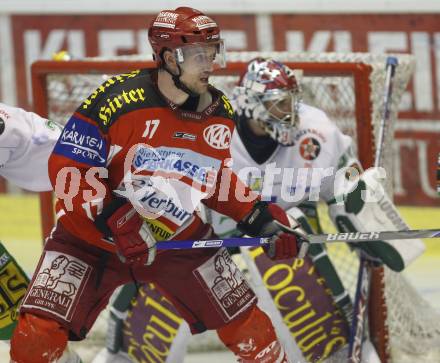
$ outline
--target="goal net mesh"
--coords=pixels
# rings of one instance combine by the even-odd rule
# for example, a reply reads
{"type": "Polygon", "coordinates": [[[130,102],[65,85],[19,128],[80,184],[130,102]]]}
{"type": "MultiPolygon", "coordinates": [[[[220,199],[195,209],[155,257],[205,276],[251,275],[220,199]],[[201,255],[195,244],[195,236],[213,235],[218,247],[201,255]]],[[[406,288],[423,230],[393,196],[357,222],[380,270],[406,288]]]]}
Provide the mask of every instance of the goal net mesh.
{"type": "MultiPolygon", "coordinates": [[[[242,52],[228,54],[228,68],[220,75],[211,77],[211,83],[229,95],[239,79],[239,73],[245,70],[246,62],[256,57],[271,57],[284,62],[293,67],[305,69],[302,84],[304,90],[303,101],[321,109],[340,127],[343,132],[353,137],[357,146],[358,155],[365,168],[372,165],[379,126],[383,110],[383,88],[385,81],[386,56],[363,53],[346,53],[294,54],[286,52],[242,52]]],[[[402,274],[394,273],[385,267],[383,281],[376,281],[383,289],[384,300],[382,305],[386,318],[385,325],[388,330],[388,343],[386,348],[392,362],[402,363],[419,361],[428,362],[440,362],[440,321],[439,316],[408,282],[402,274]]],[[[33,68],[33,86],[36,111],[64,125],[80,103],[92,93],[95,88],[108,78],[116,74],[133,69],[133,65],[153,65],[148,59],[135,57],[126,57],[113,59],[88,59],[79,61],[37,62],[33,68]]],[[[395,75],[390,119],[386,126],[386,135],[383,153],[383,166],[388,173],[386,188],[388,192],[392,193],[392,152],[394,128],[399,104],[413,70],[414,62],[410,55],[397,55],[399,63],[395,75]]],[[[329,253],[348,291],[354,297],[358,265],[358,256],[342,244],[331,246],[329,253]]],[[[320,211],[325,232],[333,232],[334,228],[326,215],[325,207],[321,206],[320,211]]],[[[42,214],[43,218],[53,212],[49,211],[42,214]]]]}

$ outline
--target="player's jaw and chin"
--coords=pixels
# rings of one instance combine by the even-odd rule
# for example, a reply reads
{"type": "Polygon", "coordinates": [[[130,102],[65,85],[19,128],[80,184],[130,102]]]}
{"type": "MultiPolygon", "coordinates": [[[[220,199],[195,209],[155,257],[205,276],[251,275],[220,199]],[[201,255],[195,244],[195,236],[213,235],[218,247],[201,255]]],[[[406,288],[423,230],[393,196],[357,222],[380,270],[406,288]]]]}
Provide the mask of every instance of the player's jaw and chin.
{"type": "Polygon", "coordinates": [[[200,64],[196,62],[191,62],[191,60],[188,60],[188,64],[183,63],[181,66],[181,72],[180,81],[191,91],[196,94],[201,95],[208,92],[209,80],[213,70],[213,65],[204,63],[200,64]]]}
{"type": "Polygon", "coordinates": [[[205,94],[208,90],[210,73],[202,73],[198,75],[190,75],[188,78],[184,72],[181,78],[181,82],[189,89],[196,94],[201,95],[205,94]]]}

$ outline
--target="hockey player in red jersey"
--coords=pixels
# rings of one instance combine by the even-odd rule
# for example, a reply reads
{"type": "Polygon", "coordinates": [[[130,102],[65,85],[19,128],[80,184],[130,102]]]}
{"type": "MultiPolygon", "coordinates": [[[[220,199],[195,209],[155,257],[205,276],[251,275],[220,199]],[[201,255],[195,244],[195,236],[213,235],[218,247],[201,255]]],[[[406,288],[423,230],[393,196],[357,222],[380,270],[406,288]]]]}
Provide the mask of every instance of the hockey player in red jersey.
{"type": "Polygon", "coordinates": [[[213,237],[212,226],[203,223],[197,212],[200,202],[233,218],[244,233],[255,236],[274,236],[266,252],[274,260],[297,256],[299,241],[283,210],[276,205],[259,202],[227,166],[234,114],[228,99],[218,90],[208,84],[209,77],[216,67],[225,66],[224,47],[217,24],[209,17],[194,9],[182,7],[160,12],[149,27],[149,38],[158,66],[158,70],[141,69],[110,78],[85,100],[71,117],[57,143],[49,161],[49,174],[57,196],[56,210],[58,222],[48,239],[31,283],[21,307],[18,326],[11,341],[11,359],[18,363],[44,363],[56,361],[62,354],[68,340],[80,340],[84,338],[116,287],[129,282],[154,282],[173,303],[196,334],[214,328],[223,342],[243,362],[288,362],[268,317],[256,305],[256,297],[225,249],[177,250],[156,253],[155,244],[158,239],[200,239],[213,237]]]}

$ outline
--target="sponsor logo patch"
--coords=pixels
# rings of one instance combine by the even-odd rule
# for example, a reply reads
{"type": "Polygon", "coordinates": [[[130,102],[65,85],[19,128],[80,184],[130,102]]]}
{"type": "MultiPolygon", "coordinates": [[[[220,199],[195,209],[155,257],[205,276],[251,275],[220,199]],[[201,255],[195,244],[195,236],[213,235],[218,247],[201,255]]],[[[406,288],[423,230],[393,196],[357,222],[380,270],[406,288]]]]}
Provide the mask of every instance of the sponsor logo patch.
{"type": "Polygon", "coordinates": [[[163,223],[157,220],[152,220],[146,219],[147,222],[151,232],[152,232],[154,236],[157,241],[162,241],[167,240],[173,235],[174,231],[169,228],[163,223]]]}
{"type": "Polygon", "coordinates": [[[87,109],[88,107],[92,105],[94,99],[95,99],[99,96],[97,95],[103,94],[106,90],[108,88],[116,84],[122,83],[126,81],[128,79],[132,78],[136,76],[140,73],[140,70],[136,70],[129,73],[125,74],[118,75],[108,79],[106,82],[101,85],[85,100],[81,106],[82,109],[87,109]]]}
{"type": "Polygon", "coordinates": [[[217,25],[212,19],[205,15],[202,15],[192,18],[192,20],[195,24],[199,30],[205,29],[208,28],[216,27],[217,25]]]}
{"type": "Polygon", "coordinates": [[[64,129],[54,149],[54,152],[79,162],[94,166],[104,166],[106,161],[106,141],[101,136],[97,127],[73,116],[64,129]]]}
{"type": "Polygon", "coordinates": [[[192,141],[195,141],[197,137],[196,135],[184,132],[180,132],[178,131],[174,133],[173,138],[184,139],[192,141]]]}
{"type": "Polygon", "coordinates": [[[223,243],[223,241],[221,240],[212,240],[206,241],[201,240],[197,241],[194,241],[193,243],[193,247],[196,248],[204,247],[208,248],[215,247],[221,247],[223,243]]]}
{"type": "Polygon", "coordinates": [[[320,141],[324,143],[328,141],[327,140],[323,133],[316,129],[312,128],[308,128],[306,129],[299,129],[295,134],[294,138],[296,142],[298,141],[304,136],[308,134],[312,135],[314,137],[320,141]]]}
{"type": "MultiPolygon", "coordinates": [[[[131,180],[132,194],[121,185],[121,189],[114,190],[115,193],[130,199],[136,208],[140,208],[143,210],[137,212],[141,213],[147,222],[157,221],[156,218],[163,217],[177,226],[180,226],[192,216],[195,207],[191,201],[182,203],[179,193],[186,190],[174,187],[168,184],[164,183],[163,178],[143,177],[138,177],[131,180]]],[[[161,229],[156,229],[159,225],[155,225],[152,231],[153,233],[162,235],[161,240],[166,238],[176,231],[171,226],[167,225],[170,228],[166,228],[165,225],[159,224],[161,229]]]]}
{"type": "Polygon", "coordinates": [[[126,91],[124,89],[120,94],[115,94],[113,98],[107,98],[103,106],[100,106],[98,116],[105,126],[107,126],[111,123],[112,115],[122,109],[126,105],[133,103],[141,102],[145,100],[145,90],[142,88],[138,88],[134,89],[130,89],[126,91]]]}
{"type": "Polygon", "coordinates": [[[363,241],[376,240],[380,239],[379,232],[352,232],[350,233],[345,233],[329,234],[327,237],[327,241],[356,241],[358,240],[363,241]]]}
{"type": "Polygon", "coordinates": [[[163,27],[173,29],[175,28],[175,24],[178,17],[177,13],[165,11],[161,11],[156,18],[153,24],[153,26],[163,27]]]}
{"type": "Polygon", "coordinates": [[[152,172],[160,171],[169,172],[175,172],[188,177],[202,184],[206,184],[210,185],[216,181],[216,173],[219,169],[221,165],[221,161],[183,148],[168,148],[164,147],[156,148],[150,148],[142,146],[136,152],[133,162],[133,167],[139,170],[144,170],[152,172]]]}
{"type": "Polygon", "coordinates": [[[282,353],[283,355],[282,349],[279,342],[275,340],[258,353],[255,357],[257,361],[278,361],[279,357],[282,353]]]}
{"type": "Polygon", "coordinates": [[[300,155],[306,160],[310,161],[316,159],[319,155],[321,150],[321,146],[318,140],[312,137],[308,137],[301,141],[299,148],[300,150],[300,155]]]}
{"type": "Polygon", "coordinates": [[[232,260],[231,257],[225,248],[221,248],[217,253],[206,262],[194,271],[195,276],[211,295],[224,319],[226,323],[243,311],[256,299],[255,295],[239,269],[232,260]]]}
{"type": "Polygon", "coordinates": [[[91,273],[91,267],[82,261],[69,255],[53,251],[47,251],[22,305],[23,307],[43,310],[55,315],[67,321],[71,321],[72,316],[82,291],[91,273]]]}
{"type": "Polygon", "coordinates": [[[183,207],[179,206],[177,201],[173,201],[169,196],[165,196],[153,190],[148,191],[144,198],[140,199],[140,203],[147,209],[153,212],[158,211],[163,213],[163,215],[178,225],[180,225],[187,219],[192,216],[192,212],[187,211],[183,207]]]}
{"type": "Polygon", "coordinates": [[[204,140],[212,147],[216,149],[228,149],[230,145],[231,141],[231,135],[232,137],[231,131],[228,126],[221,124],[213,124],[204,129],[203,134],[204,140]]]}
{"type": "Polygon", "coordinates": [[[250,337],[248,341],[243,341],[237,344],[237,347],[241,353],[243,353],[247,354],[256,350],[256,344],[254,339],[250,337]]]}

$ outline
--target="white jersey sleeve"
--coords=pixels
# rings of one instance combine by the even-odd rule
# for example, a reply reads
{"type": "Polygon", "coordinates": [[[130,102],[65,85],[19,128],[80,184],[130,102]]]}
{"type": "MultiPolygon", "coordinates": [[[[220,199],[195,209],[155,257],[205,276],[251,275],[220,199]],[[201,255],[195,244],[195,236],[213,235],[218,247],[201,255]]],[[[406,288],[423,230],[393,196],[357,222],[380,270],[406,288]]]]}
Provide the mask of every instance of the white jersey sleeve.
{"type": "Polygon", "coordinates": [[[60,136],[62,128],[54,122],[45,119],[32,112],[27,112],[20,108],[13,107],[0,103],[0,175],[12,183],[24,189],[32,191],[47,191],[52,189],[48,174],[48,159],[59,136],[60,136]]]}

